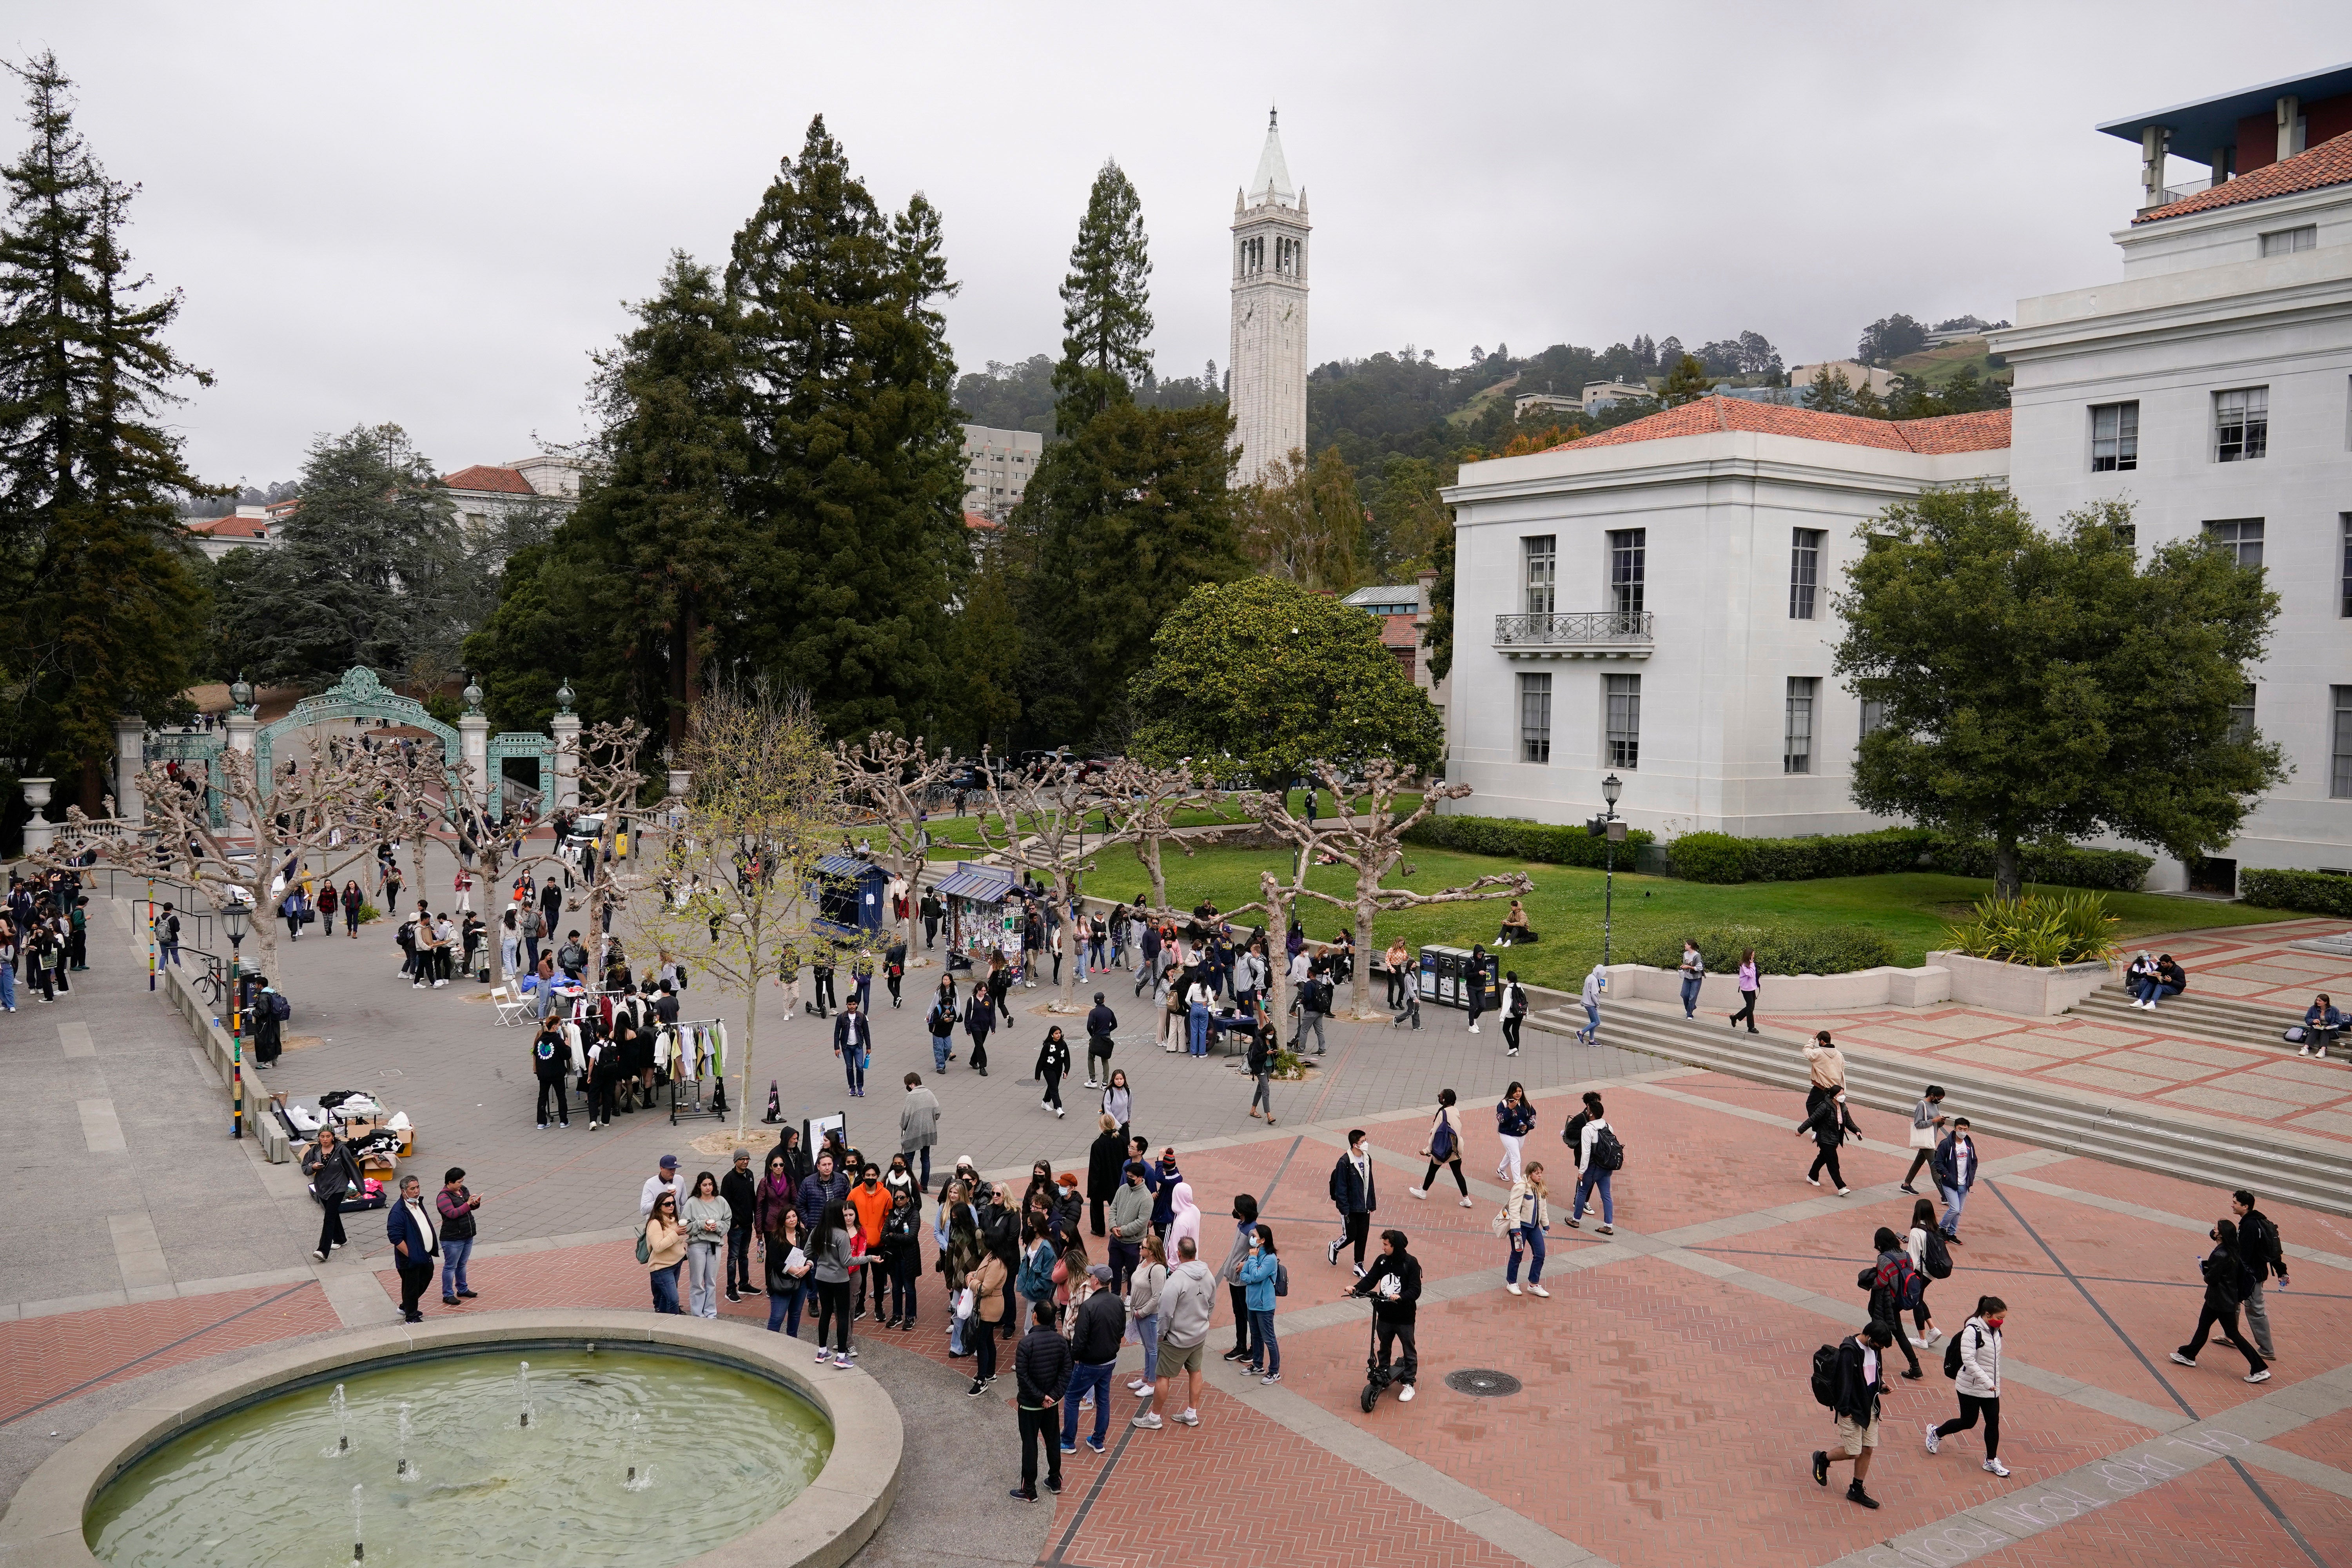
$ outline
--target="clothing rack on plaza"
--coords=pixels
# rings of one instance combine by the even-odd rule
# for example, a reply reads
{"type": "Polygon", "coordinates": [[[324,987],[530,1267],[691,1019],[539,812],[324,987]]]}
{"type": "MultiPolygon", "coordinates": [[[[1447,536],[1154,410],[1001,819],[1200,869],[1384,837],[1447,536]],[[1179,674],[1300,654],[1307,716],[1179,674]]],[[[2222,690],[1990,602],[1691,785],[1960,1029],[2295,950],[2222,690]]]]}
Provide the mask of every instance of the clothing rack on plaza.
{"type": "Polygon", "coordinates": [[[683,1021],[660,1026],[655,1034],[654,1057],[656,1068],[666,1073],[669,1085],[671,1121],[674,1125],[681,1113],[723,1116],[726,1112],[723,1085],[728,1043],[725,1021],[716,1018],[683,1021]],[[705,1079],[712,1086],[709,1104],[704,1102],[705,1079]],[[691,1100],[688,1103],[681,1085],[691,1084],[691,1100]]]}

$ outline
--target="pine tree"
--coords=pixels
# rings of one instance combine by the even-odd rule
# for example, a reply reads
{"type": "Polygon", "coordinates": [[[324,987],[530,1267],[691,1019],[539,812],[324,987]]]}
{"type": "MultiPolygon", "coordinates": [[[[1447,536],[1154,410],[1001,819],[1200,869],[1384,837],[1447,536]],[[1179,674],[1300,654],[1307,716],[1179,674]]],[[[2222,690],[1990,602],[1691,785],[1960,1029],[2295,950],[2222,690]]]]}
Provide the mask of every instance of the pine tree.
{"type": "Polygon", "coordinates": [[[1154,324],[1148,307],[1150,263],[1139,195],[1115,161],[1107,160],[1095,180],[1060,293],[1065,305],[1063,357],[1054,372],[1060,429],[1066,435],[1118,396],[1129,396],[1151,376],[1150,355],[1144,344],[1154,324]]]}
{"type": "Polygon", "coordinates": [[[1665,406],[1675,406],[1707,395],[1715,380],[1697,358],[1685,353],[1680,356],[1672,365],[1661,395],[1661,400],[1665,406]]]}
{"type": "Polygon", "coordinates": [[[175,519],[179,495],[214,493],[184,468],[179,437],[155,419],[184,379],[207,386],[211,378],[183,362],[163,340],[182,304],[176,290],[142,299],[152,279],[134,274],[122,237],[133,188],[110,180],[73,127],[69,81],[47,52],[14,69],[26,86],[32,145],[0,172],[7,215],[0,226],[0,545],[24,577],[0,625],[16,699],[10,749],[79,779],[79,804],[94,815],[101,808],[102,768],[114,752],[113,721],[126,711],[160,721],[185,708],[181,696],[207,620],[203,580],[175,519]]]}
{"type": "Polygon", "coordinates": [[[744,655],[782,689],[807,690],[828,733],[859,733],[880,727],[911,734],[933,726],[950,689],[951,606],[971,567],[961,505],[964,486],[961,426],[953,405],[954,368],[938,302],[949,294],[938,212],[918,193],[899,215],[884,215],[818,117],[811,122],[799,159],[787,159],[733,245],[725,287],[740,313],[751,454],[739,505],[764,542],[738,587],[760,610],[743,624],[744,655]]]}

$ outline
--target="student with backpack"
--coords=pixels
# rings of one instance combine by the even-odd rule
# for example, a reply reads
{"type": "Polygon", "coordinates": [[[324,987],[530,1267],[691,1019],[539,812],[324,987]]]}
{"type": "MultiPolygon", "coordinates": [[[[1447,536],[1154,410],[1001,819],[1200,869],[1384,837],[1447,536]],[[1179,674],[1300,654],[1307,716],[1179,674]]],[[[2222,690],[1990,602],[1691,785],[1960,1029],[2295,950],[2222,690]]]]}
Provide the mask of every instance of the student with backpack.
{"type": "Polygon", "coordinates": [[[1814,1353],[1811,1382],[1816,1402],[1832,1410],[1838,1441],[1837,1451],[1815,1450],[1811,1456],[1811,1474],[1817,1484],[1827,1487],[1831,1464],[1852,1461],[1854,1468],[1846,1500],[1874,1510],[1881,1505],[1865,1489],[1865,1480],[1878,1442],[1882,1396],[1887,1392],[1884,1377],[1884,1352],[1893,1341],[1894,1331],[1875,1319],[1835,1346],[1822,1345],[1814,1353]]]}
{"type": "Polygon", "coordinates": [[[1449,1088],[1441,1090],[1438,1110],[1431,1126],[1429,1137],[1423,1152],[1429,1163],[1422,1186],[1408,1188],[1410,1196],[1425,1200],[1441,1166],[1449,1166],[1461,1194],[1460,1206],[1466,1208],[1473,1206],[1463,1168],[1461,1127],[1454,1108],[1458,1100],[1455,1091],[1449,1088]]]}
{"type": "Polygon", "coordinates": [[[1527,993],[1515,971],[1507,973],[1501,1002],[1503,1019],[1502,1029],[1507,1044],[1507,1056],[1515,1057],[1520,1053],[1521,1029],[1529,1006],[1527,993]]]}
{"type": "Polygon", "coordinates": [[[1908,1365],[1903,1375],[1909,1380],[1919,1380],[1924,1374],[1910,1341],[1902,1331],[1902,1317],[1923,1303],[1926,1278],[1915,1267],[1894,1230],[1881,1226],[1874,1235],[1876,1260],[1859,1272],[1855,1285],[1868,1293],[1868,1309],[1872,1321],[1886,1326],[1893,1344],[1903,1351],[1908,1365]]]}
{"type": "MultiPolygon", "coordinates": [[[[1929,1281],[1948,1278],[1952,1268],[1949,1251],[1937,1226],[1933,1201],[1921,1197],[1915,1201],[1912,1224],[1905,1247],[1915,1269],[1929,1281]]],[[[1923,1289],[1920,1300],[1914,1310],[1914,1326],[1927,1337],[1912,1339],[1910,1342],[1919,1348],[1930,1348],[1941,1335],[1934,1326],[1932,1313],[1926,1303],[1923,1289]]]]}
{"type": "Polygon", "coordinates": [[[1613,1236],[1613,1198],[1611,1177],[1622,1166],[1623,1146],[1607,1122],[1601,1097],[1595,1090],[1584,1095],[1585,1111],[1578,1120],[1582,1122],[1576,1147],[1580,1173],[1568,1226],[1580,1229],[1591,1194],[1597,1184],[1601,1194],[1602,1222],[1597,1228],[1597,1235],[1613,1236]]]}
{"type": "Polygon", "coordinates": [[[2000,1358],[2006,1304],[1998,1297],[1982,1296],[1958,1336],[1950,1343],[1944,1359],[1945,1375],[1955,1380],[1960,1415],[1939,1425],[1928,1425],[1925,1438],[1927,1453],[1938,1453],[1940,1438],[1976,1427],[1981,1413],[1984,1428],[1984,1470],[2004,1479],[2011,1473],[1998,1457],[2000,1436],[2000,1358]]]}

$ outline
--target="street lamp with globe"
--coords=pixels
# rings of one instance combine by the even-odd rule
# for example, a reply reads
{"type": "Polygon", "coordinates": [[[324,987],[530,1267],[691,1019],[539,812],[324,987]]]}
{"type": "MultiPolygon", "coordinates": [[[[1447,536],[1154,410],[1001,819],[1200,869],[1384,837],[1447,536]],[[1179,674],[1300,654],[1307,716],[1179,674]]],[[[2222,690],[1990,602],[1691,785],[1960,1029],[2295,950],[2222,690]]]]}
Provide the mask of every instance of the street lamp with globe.
{"type": "Polygon", "coordinates": [[[1611,939],[1613,910],[1613,845],[1624,837],[1625,829],[1618,820],[1614,807],[1622,794],[1622,782],[1612,772],[1603,779],[1601,788],[1606,809],[1601,816],[1594,818],[1588,826],[1589,833],[1605,837],[1603,968],[1611,962],[1611,939]]]}
{"type": "Polygon", "coordinates": [[[241,942],[247,931],[248,913],[242,902],[231,901],[222,914],[224,928],[232,946],[232,961],[229,977],[233,1079],[233,1137],[243,1139],[245,1098],[242,1076],[242,1047],[245,1029],[241,970],[241,942]]]}

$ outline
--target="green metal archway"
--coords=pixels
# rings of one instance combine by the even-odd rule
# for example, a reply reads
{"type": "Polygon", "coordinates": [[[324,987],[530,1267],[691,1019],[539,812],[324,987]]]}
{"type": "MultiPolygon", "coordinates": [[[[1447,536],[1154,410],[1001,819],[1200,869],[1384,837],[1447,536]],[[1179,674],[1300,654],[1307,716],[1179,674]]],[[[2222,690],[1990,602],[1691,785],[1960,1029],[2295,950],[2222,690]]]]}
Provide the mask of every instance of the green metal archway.
{"type": "Polygon", "coordinates": [[[329,689],[303,700],[285,717],[259,729],[256,740],[256,770],[266,789],[274,794],[273,752],[276,739],[282,734],[331,720],[382,719],[422,729],[442,742],[444,768],[456,799],[463,791],[462,780],[456,770],[462,754],[457,731],[432,717],[419,701],[396,695],[367,667],[355,667],[329,689]]]}

